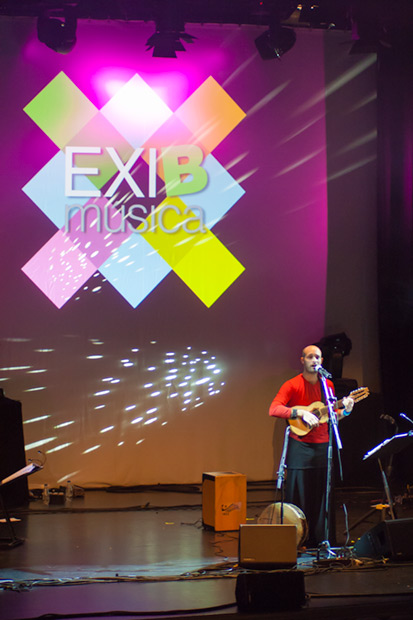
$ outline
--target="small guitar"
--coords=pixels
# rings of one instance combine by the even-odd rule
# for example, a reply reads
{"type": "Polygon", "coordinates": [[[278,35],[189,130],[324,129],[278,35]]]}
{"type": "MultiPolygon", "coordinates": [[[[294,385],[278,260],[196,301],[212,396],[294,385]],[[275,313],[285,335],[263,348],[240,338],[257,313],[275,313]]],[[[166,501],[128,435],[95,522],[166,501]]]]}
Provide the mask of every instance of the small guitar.
{"type": "MultiPolygon", "coordinates": [[[[309,406],[296,406],[295,408],[309,411],[318,417],[321,423],[328,422],[328,407],[318,400],[309,406]]],[[[305,436],[311,429],[305,424],[301,418],[297,418],[295,419],[288,419],[292,432],[299,436],[305,436]]],[[[348,396],[352,398],[355,403],[369,396],[369,388],[365,387],[361,387],[351,392],[348,396]]],[[[343,407],[343,398],[335,403],[334,409],[339,409],[343,407]]]]}

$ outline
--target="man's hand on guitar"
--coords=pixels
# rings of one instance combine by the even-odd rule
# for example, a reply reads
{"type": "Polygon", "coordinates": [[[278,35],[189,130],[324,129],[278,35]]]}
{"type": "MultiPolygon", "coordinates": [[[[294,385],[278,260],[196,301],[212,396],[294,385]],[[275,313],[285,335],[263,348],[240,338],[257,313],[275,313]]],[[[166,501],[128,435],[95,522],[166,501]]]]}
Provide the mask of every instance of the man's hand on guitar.
{"type": "Polygon", "coordinates": [[[297,417],[302,419],[303,422],[311,429],[318,426],[320,422],[317,416],[315,415],[309,411],[302,409],[297,409],[297,417]]]}
{"type": "MultiPolygon", "coordinates": [[[[317,401],[308,406],[300,406],[300,408],[292,407],[290,417],[287,421],[291,426],[294,433],[302,437],[312,430],[316,426],[328,422],[329,416],[328,408],[322,401],[317,401]]],[[[345,416],[350,414],[353,408],[354,404],[365,398],[369,395],[369,389],[365,387],[355,389],[346,397],[336,402],[335,406],[337,410],[339,420],[345,416]]]]}
{"type": "Polygon", "coordinates": [[[349,396],[342,399],[342,403],[344,406],[342,413],[343,416],[348,416],[352,412],[354,405],[354,399],[349,396]]]}

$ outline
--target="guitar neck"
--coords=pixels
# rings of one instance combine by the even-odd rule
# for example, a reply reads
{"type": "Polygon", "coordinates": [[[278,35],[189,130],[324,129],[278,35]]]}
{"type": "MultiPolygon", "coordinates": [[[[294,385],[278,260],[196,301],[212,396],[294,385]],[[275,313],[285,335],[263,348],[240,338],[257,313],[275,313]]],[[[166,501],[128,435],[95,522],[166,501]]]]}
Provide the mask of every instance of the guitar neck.
{"type": "MultiPolygon", "coordinates": [[[[319,409],[316,414],[318,418],[320,418],[328,414],[328,407],[326,404],[325,406],[319,409]]],[[[336,401],[334,405],[334,409],[336,410],[342,408],[343,406],[343,400],[341,399],[337,401],[336,401]]]]}
{"type": "MultiPolygon", "coordinates": [[[[327,406],[320,401],[318,401],[309,406],[303,406],[302,409],[312,412],[319,419],[321,423],[327,422],[329,417],[329,411],[327,406]]],[[[309,426],[305,424],[301,418],[295,418],[293,419],[288,419],[288,422],[293,429],[294,433],[300,436],[306,435],[310,430],[309,426]]],[[[352,398],[355,403],[365,398],[369,395],[369,388],[359,388],[351,392],[349,396],[352,398]]],[[[340,399],[334,403],[334,409],[338,410],[344,407],[343,400],[345,399],[340,399]]]]}

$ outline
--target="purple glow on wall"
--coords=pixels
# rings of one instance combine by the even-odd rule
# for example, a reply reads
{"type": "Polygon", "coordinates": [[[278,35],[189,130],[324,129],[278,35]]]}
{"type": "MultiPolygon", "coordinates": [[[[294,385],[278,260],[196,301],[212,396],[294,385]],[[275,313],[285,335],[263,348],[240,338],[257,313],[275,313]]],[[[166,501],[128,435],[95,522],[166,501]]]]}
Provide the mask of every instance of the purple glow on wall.
{"type": "MultiPolygon", "coordinates": [[[[141,403],[151,400],[142,387],[150,382],[151,372],[158,372],[159,392],[155,417],[183,429],[184,403],[176,410],[172,386],[165,387],[167,373],[160,372],[164,351],[214,351],[225,367],[230,388],[214,383],[215,402],[196,388],[198,418],[193,432],[200,437],[209,437],[211,417],[237,427],[241,418],[247,434],[253,435],[252,408],[261,416],[262,403],[256,406],[261,378],[295,363],[296,353],[305,342],[323,336],[327,254],[326,141],[323,66],[323,32],[300,32],[295,47],[278,62],[263,62],[255,50],[254,39],[263,29],[255,28],[189,26],[187,30],[198,39],[175,59],[153,58],[144,47],[153,30],[153,24],[79,23],[77,45],[71,54],[60,56],[38,42],[34,23],[13,26],[0,21],[0,34],[15,55],[0,57],[7,98],[2,129],[2,169],[8,171],[1,204],[0,257],[7,269],[2,272],[2,285],[9,295],[1,310],[3,368],[23,365],[23,357],[39,371],[47,365],[36,350],[53,349],[59,361],[47,366],[39,392],[30,392],[32,375],[1,371],[0,376],[32,416],[47,411],[52,417],[41,425],[27,424],[26,443],[52,437],[54,425],[76,418],[65,431],[64,442],[72,446],[55,452],[50,460],[57,477],[82,468],[83,481],[100,479],[122,484],[130,474],[126,464],[136,460],[136,443],[144,460],[140,472],[158,471],[155,461],[158,452],[150,438],[156,423],[144,427],[146,409],[137,413],[141,403]],[[214,150],[217,167],[229,172],[245,193],[215,226],[213,232],[246,269],[211,308],[205,308],[174,273],[161,273],[157,287],[144,280],[148,296],[134,309],[99,272],[80,244],[78,254],[68,253],[56,227],[22,189],[59,150],[22,110],[62,70],[103,115],[108,114],[114,124],[133,126],[136,109],[155,132],[157,120],[161,126],[210,76],[247,115],[214,150]],[[61,262],[67,267],[67,281],[58,282],[49,299],[26,277],[37,278],[48,291],[45,271],[61,262]],[[124,443],[119,468],[124,468],[124,480],[114,479],[117,442],[107,432],[96,452],[82,456],[109,423],[114,425],[113,436],[124,443]],[[131,106],[116,118],[116,107],[111,104],[136,75],[140,76],[131,83],[131,106]],[[145,83],[155,96],[139,109],[139,93],[146,90],[145,83]],[[115,381],[108,397],[96,395],[108,377],[115,381]],[[106,353],[91,370],[86,358],[100,349],[106,353]],[[54,261],[37,252],[52,239],[54,261]],[[133,420],[143,418],[131,427],[123,412],[135,405],[133,420]],[[7,345],[13,337],[27,337],[27,345],[7,345]],[[130,371],[119,362],[130,355],[130,371]],[[142,359],[130,350],[146,351],[142,359]],[[269,350],[278,354],[269,360],[269,350]]],[[[201,472],[209,456],[195,444],[184,448],[201,472]]],[[[135,132],[137,148],[145,136],[135,132]]],[[[218,448],[226,454],[224,437],[218,448]]],[[[50,448],[56,447],[59,440],[50,440],[50,448]]],[[[197,352],[192,361],[201,359],[197,352]]]]}

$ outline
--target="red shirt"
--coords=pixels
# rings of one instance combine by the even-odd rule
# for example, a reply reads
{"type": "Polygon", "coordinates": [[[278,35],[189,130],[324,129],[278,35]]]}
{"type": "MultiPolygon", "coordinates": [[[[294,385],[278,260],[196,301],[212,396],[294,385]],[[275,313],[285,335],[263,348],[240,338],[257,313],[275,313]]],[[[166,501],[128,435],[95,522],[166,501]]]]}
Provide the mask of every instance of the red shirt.
{"type": "MultiPolygon", "coordinates": [[[[301,374],[294,377],[283,384],[270,406],[269,415],[272,416],[286,419],[290,418],[291,408],[298,408],[301,406],[308,406],[315,402],[322,402],[321,387],[319,380],[314,384],[308,382],[301,374]]],[[[328,442],[328,422],[321,424],[313,429],[303,436],[297,436],[291,428],[291,435],[294,439],[308,443],[319,443],[328,442]]],[[[333,384],[329,379],[326,384],[334,390],[333,384]]]]}

